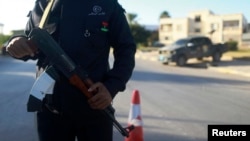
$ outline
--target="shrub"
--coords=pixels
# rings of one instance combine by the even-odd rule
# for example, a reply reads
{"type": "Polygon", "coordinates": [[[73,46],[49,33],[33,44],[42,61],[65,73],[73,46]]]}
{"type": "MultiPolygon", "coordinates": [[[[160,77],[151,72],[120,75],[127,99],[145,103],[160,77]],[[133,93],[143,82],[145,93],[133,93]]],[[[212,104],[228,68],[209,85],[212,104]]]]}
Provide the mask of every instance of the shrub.
{"type": "Polygon", "coordinates": [[[238,42],[236,41],[231,40],[225,43],[229,51],[237,51],[238,49],[238,42]]]}

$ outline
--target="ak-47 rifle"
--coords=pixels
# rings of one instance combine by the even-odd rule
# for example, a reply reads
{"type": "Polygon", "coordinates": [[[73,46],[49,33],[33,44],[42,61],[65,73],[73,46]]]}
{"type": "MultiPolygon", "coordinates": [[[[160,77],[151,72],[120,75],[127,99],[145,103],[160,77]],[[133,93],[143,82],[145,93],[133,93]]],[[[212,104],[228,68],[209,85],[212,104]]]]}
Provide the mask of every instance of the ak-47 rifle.
{"type": "MultiPolygon", "coordinates": [[[[88,99],[95,95],[97,91],[91,92],[88,91],[88,89],[93,83],[86,72],[81,68],[76,65],[73,61],[62,49],[59,45],[50,35],[46,30],[38,28],[34,28],[30,33],[29,36],[28,34],[30,44],[32,44],[42,51],[50,61],[54,68],[60,71],[63,75],[67,77],[70,83],[78,88],[88,99]]],[[[103,110],[100,110],[103,114],[107,116],[113,122],[113,126],[124,136],[128,137],[129,136],[129,132],[134,129],[134,126],[132,125],[128,127],[124,128],[121,126],[112,113],[114,112],[114,108],[110,105],[108,107],[103,110]]]]}

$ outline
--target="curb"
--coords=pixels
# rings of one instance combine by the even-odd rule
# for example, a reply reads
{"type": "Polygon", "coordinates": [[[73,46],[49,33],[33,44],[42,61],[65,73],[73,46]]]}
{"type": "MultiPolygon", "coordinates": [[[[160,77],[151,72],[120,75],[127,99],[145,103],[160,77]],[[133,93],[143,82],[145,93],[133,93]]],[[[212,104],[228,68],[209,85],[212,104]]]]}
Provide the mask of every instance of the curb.
{"type": "Polygon", "coordinates": [[[145,60],[154,61],[158,61],[156,57],[145,56],[136,54],[135,57],[136,58],[142,59],[145,60]]]}
{"type": "Polygon", "coordinates": [[[228,68],[222,68],[208,67],[208,70],[215,71],[222,73],[231,74],[238,75],[246,77],[249,77],[250,79],[250,73],[244,73],[240,71],[235,70],[228,68]]]}

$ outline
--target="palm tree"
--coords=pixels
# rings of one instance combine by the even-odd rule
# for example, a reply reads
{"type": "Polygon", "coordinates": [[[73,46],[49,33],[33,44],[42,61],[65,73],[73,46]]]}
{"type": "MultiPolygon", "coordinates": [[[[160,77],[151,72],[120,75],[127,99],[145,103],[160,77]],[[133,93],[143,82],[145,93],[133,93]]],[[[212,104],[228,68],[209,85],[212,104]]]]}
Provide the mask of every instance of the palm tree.
{"type": "Polygon", "coordinates": [[[136,24],[137,23],[135,19],[136,19],[137,15],[138,14],[131,13],[127,13],[127,18],[129,25],[134,24],[136,24]]]}

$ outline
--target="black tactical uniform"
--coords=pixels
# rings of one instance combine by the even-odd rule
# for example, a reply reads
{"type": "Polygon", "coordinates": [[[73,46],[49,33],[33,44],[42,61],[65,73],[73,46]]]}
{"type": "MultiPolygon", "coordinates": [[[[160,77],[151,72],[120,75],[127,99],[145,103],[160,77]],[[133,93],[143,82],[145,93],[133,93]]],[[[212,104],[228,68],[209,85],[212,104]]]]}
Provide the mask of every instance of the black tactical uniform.
{"type": "MultiPolygon", "coordinates": [[[[90,78],[95,82],[101,81],[107,87],[113,98],[120,91],[125,90],[125,86],[131,75],[135,64],[134,56],[136,47],[124,14],[124,9],[118,4],[117,0],[56,0],[51,13],[49,21],[45,28],[60,45],[63,49],[78,65],[87,70],[90,78]],[[112,68],[109,68],[109,54],[112,46],[115,61],[112,68]]],[[[113,130],[112,123],[105,117],[89,107],[86,98],[61,75],[59,81],[56,83],[52,100],[55,107],[59,112],[59,114],[53,113],[44,107],[43,111],[37,113],[38,129],[39,137],[41,141],[74,141],[76,136],[79,141],[111,141],[113,130]]],[[[38,26],[42,15],[47,3],[47,0],[37,0],[34,9],[30,12],[28,21],[25,32],[28,35],[32,28],[38,26]]],[[[48,61],[45,56],[40,52],[34,57],[24,57],[23,60],[34,59],[38,59],[37,65],[39,69],[43,69],[48,65],[48,61]]]]}

